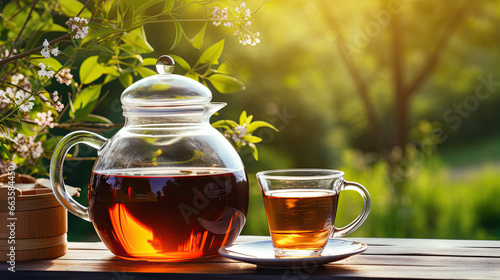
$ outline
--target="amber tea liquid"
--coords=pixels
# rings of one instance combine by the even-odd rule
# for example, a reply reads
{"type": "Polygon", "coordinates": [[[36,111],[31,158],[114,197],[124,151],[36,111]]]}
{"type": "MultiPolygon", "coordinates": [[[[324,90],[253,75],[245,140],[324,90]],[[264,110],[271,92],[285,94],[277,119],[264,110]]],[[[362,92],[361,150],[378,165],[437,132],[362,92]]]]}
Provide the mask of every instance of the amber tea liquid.
{"type": "Polygon", "coordinates": [[[93,172],[89,188],[89,215],[101,239],[113,253],[123,258],[156,261],[187,259],[217,254],[218,248],[234,241],[241,231],[245,222],[248,206],[248,180],[244,170],[235,171],[216,169],[171,169],[151,170],[146,171],[136,170],[122,170],[118,172],[93,172]],[[150,175],[155,173],[164,175],[150,175]]]}
{"type": "Polygon", "coordinates": [[[327,190],[319,190],[305,189],[303,190],[282,190],[268,191],[264,196],[264,201],[268,219],[272,240],[276,250],[292,252],[296,250],[299,255],[301,250],[321,252],[332,233],[339,195],[334,192],[327,190]]]}

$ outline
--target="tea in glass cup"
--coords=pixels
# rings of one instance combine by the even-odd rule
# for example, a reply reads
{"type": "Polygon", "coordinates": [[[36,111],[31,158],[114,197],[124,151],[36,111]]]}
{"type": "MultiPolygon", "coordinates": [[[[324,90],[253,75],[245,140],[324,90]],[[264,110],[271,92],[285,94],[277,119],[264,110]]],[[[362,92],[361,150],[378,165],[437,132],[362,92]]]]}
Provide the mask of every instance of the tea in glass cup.
{"type": "Polygon", "coordinates": [[[343,177],[344,173],[340,171],[323,169],[291,169],[287,170],[271,170],[257,173],[257,177],[262,190],[274,250],[277,257],[304,257],[320,255],[331,236],[338,237],[346,235],[353,231],[361,225],[367,217],[370,206],[370,196],[364,187],[356,183],[345,181],[343,177]],[[339,199],[339,195],[342,190],[355,190],[363,196],[364,204],[362,213],[350,224],[345,227],[337,229],[334,224],[339,199]]]}

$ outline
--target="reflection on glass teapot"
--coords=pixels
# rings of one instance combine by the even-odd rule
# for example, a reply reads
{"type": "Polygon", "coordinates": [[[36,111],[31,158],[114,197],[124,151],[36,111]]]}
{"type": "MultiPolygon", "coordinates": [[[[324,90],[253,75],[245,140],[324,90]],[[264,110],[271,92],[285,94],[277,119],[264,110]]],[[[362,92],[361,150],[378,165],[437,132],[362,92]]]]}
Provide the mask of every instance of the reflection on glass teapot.
{"type": "Polygon", "coordinates": [[[189,78],[173,74],[174,62],[169,56],[161,56],[157,63],[158,74],[138,81],[126,89],[121,96],[126,124],[109,140],[99,135],[85,131],[72,132],[62,139],[55,149],[50,166],[50,177],[53,190],[59,202],[75,215],[92,222],[100,238],[113,253],[122,258],[155,261],[189,259],[217,254],[219,248],[233,242],[240,233],[245,223],[248,206],[248,179],[241,160],[232,146],[209,122],[211,115],[226,105],[225,103],[210,103],[211,93],[208,88],[189,78]],[[98,149],[98,157],[93,168],[88,195],[89,207],[82,206],[70,197],[64,185],[62,168],[65,156],[69,149],[80,142],[98,149]]]}

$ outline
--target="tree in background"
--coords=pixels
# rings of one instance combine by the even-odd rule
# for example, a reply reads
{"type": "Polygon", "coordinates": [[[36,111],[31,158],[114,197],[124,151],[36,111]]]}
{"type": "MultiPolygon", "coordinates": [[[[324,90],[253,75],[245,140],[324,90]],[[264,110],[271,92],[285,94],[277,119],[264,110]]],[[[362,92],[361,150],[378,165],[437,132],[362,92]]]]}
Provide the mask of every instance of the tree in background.
{"type": "MultiPolygon", "coordinates": [[[[346,30],[342,20],[346,18],[338,13],[337,8],[340,3],[333,5],[331,1],[321,0],[319,9],[328,26],[335,34],[335,43],[343,63],[355,87],[356,92],[362,104],[376,148],[395,169],[401,169],[401,163],[404,159],[409,141],[409,134],[416,122],[410,120],[414,97],[427,89],[423,88],[432,76],[437,74],[435,69],[441,64],[451,63],[444,59],[453,49],[448,47],[452,43],[462,43],[457,39],[464,34],[458,34],[461,28],[464,32],[482,32],[481,27],[470,23],[484,19],[495,18],[495,3],[491,1],[414,1],[392,0],[376,1],[376,7],[364,16],[368,20],[360,24],[353,30],[346,30]],[[389,79],[391,96],[390,117],[383,118],[377,111],[372,92],[375,84],[373,77],[363,67],[363,60],[368,57],[373,60],[377,73],[390,73],[389,79]],[[383,127],[392,126],[388,131],[383,127]]],[[[444,140],[443,135],[436,135],[435,146],[444,140]]],[[[356,5],[362,5],[362,1],[356,1],[356,5]]],[[[439,133],[443,134],[443,130],[434,130],[439,133]]],[[[432,106],[431,100],[428,106],[432,106]]]]}

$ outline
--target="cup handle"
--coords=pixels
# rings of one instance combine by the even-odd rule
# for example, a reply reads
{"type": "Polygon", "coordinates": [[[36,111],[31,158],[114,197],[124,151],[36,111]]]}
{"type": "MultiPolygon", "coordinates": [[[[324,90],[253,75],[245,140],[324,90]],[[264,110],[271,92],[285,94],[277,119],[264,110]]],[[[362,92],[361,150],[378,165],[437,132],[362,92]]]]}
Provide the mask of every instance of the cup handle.
{"type": "Polygon", "coordinates": [[[59,142],[54,151],[50,164],[50,183],[55,196],[61,205],[65,207],[71,213],[85,220],[90,221],[88,212],[88,208],[75,201],[68,192],[65,186],[63,176],[63,165],[66,155],[70,148],[79,143],[84,143],[93,148],[100,149],[107,139],[97,134],[86,131],[76,131],[67,135],[59,142]]]}
{"type": "Polygon", "coordinates": [[[358,192],[362,196],[363,200],[363,207],[362,211],[356,219],[352,222],[346,226],[338,229],[335,229],[331,237],[341,237],[349,234],[356,230],[366,219],[370,211],[371,199],[369,194],[365,187],[360,184],[354,182],[344,181],[344,188],[341,190],[353,190],[358,192]]]}

